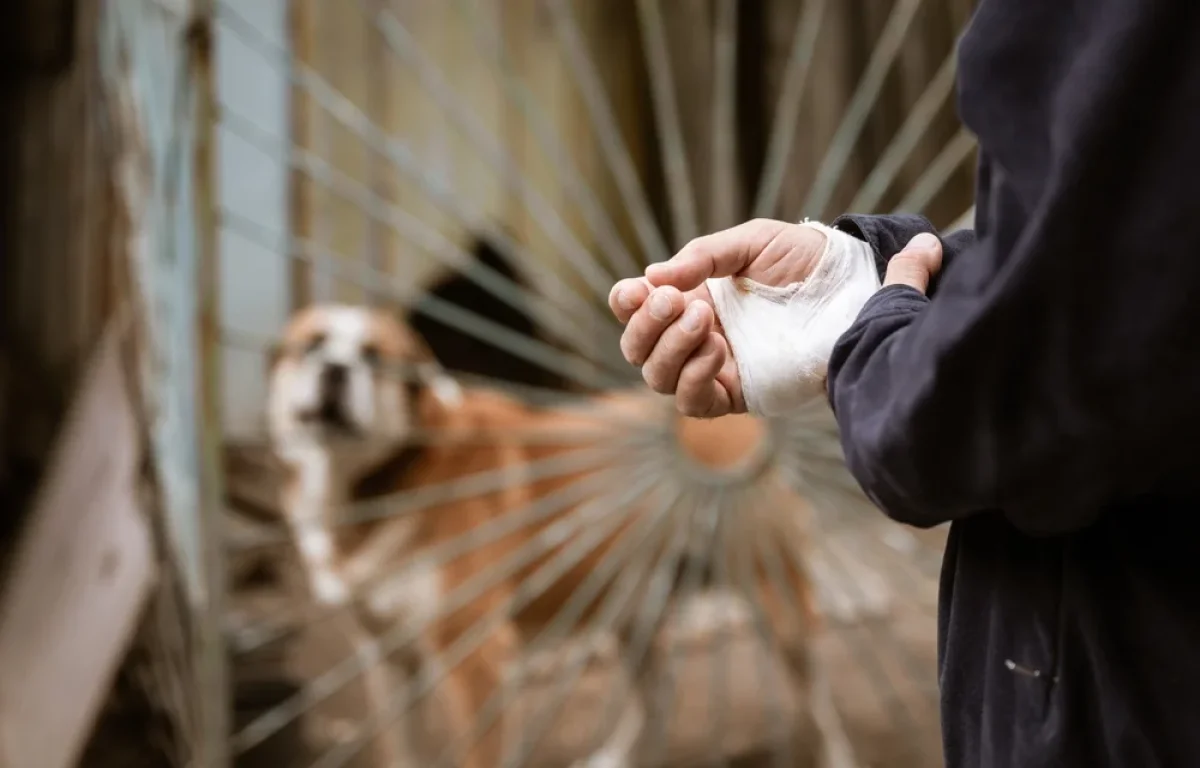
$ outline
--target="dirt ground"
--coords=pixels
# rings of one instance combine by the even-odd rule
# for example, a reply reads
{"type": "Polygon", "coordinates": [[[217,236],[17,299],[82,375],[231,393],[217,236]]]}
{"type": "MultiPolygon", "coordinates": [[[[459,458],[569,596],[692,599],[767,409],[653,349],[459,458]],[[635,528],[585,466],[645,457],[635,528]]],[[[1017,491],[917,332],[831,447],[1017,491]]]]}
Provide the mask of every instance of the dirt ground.
{"type": "MultiPolygon", "coordinates": [[[[822,649],[837,706],[861,768],[938,768],[941,764],[936,688],[935,619],[937,572],[944,539],[940,532],[911,532],[874,517],[826,534],[813,554],[812,571],[831,622],[822,649]]],[[[747,626],[732,625],[725,643],[711,637],[684,639],[674,696],[657,711],[670,711],[666,758],[652,764],[678,766],[712,762],[721,754],[729,766],[775,765],[770,748],[772,728],[788,705],[786,691],[770,682],[784,678],[778,662],[747,626]],[[717,685],[724,696],[711,695],[717,685]]],[[[306,623],[296,615],[297,602],[286,595],[262,593],[241,598],[241,625],[262,627],[271,616],[279,626],[303,624],[305,629],[289,634],[290,643],[270,644],[237,660],[244,691],[257,691],[257,700],[245,705],[266,706],[281,677],[295,682],[313,679],[346,658],[349,651],[337,619],[324,618],[306,623]]],[[[354,681],[315,708],[295,726],[238,761],[245,768],[303,768],[347,736],[366,714],[359,685],[354,681]]],[[[602,648],[571,692],[561,720],[549,728],[531,765],[565,765],[584,752],[606,703],[619,694],[622,681],[602,648]]],[[[433,745],[433,754],[415,764],[430,764],[439,753],[436,705],[423,711],[423,725],[428,736],[418,748],[423,753],[433,745]]],[[[377,768],[369,748],[342,765],[377,768]]],[[[525,712],[548,692],[530,691],[516,709],[525,712]]],[[[546,690],[561,673],[546,671],[546,690]]],[[[651,733],[661,732],[662,722],[652,725],[651,733]]]]}

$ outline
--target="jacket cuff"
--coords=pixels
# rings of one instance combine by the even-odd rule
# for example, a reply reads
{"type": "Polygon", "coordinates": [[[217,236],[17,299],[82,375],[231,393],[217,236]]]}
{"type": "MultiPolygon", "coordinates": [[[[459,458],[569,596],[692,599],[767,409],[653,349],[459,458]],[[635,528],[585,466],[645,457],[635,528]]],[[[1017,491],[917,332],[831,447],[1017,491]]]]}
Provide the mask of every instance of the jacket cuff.
{"type": "Polygon", "coordinates": [[[869,243],[876,256],[876,264],[881,280],[885,277],[888,262],[892,257],[902,250],[911,238],[920,233],[937,233],[930,221],[923,216],[915,214],[882,215],[844,214],[833,221],[830,226],[869,243]]]}

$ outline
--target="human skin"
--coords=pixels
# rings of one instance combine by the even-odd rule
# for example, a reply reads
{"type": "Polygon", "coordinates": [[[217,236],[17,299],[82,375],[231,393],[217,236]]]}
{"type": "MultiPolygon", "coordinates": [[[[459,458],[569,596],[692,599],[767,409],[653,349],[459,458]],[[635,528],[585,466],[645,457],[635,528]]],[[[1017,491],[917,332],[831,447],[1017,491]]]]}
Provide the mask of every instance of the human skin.
{"type": "MultiPolygon", "coordinates": [[[[640,368],[644,380],[655,392],[674,395],[679,412],[688,416],[710,418],[747,411],[736,364],[704,281],[714,277],[743,276],[765,285],[782,287],[808,278],[825,248],[825,235],[815,228],[773,220],[758,219],[691,241],[670,260],[649,266],[642,277],[624,279],[615,284],[609,296],[610,309],[625,328],[620,343],[625,360],[640,368]]],[[[941,268],[941,242],[933,235],[918,235],[889,262],[883,285],[906,284],[924,293],[932,276],[941,268]]]]}

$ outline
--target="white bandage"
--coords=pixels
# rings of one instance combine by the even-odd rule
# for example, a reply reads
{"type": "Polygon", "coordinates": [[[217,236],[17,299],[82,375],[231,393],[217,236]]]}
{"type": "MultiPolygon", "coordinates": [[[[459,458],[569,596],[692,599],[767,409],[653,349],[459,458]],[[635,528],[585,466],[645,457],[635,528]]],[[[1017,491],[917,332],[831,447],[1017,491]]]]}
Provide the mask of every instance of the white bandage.
{"type": "Polygon", "coordinates": [[[717,313],[737,363],[746,405],[751,413],[763,416],[787,415],[816,397],[824,397],[824,385],[829,359],[837,339],[848,329],[867,300],[881,287],[874,254],[869,245],[848,234],[811,221],[802,223],[824,233],[827,245],[808,279],[782,287],[765,286],[747,278],[715,278],[707,281],[717,313]]]}

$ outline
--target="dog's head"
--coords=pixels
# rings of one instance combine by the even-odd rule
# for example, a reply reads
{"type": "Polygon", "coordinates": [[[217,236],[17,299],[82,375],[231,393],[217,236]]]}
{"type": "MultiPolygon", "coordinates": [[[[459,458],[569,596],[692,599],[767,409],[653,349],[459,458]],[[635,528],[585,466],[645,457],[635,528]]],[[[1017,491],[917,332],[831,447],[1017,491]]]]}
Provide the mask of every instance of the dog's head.
{"type": "Polygon", "coordinates": [[[422,409],[430,399],[444,407],[453,406],[461,395],[454,381],[444,374],[426,345],[405,325],[386,311],[357,306],[319,305],[305,309],[292,318],[272,354],[268,398],[268,426],[275,449],[285,460],[297,452],[318,448],[349,461],[369,463],[390,454],[410,440],[420,425],[422,409]]]}

